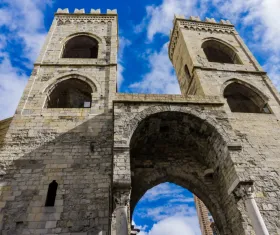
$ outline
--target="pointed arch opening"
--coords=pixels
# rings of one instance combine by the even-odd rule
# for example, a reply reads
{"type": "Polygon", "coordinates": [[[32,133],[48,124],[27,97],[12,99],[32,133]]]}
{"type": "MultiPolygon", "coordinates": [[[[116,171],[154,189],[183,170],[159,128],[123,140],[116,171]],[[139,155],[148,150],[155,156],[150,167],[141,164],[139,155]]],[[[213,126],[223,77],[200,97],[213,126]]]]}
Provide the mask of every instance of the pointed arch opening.
{"type": "Polygon", "coordinates": [[[74,78],[71,78],[67,79],[57,83],[52,89],[49,93],[47,103],[47,108],[91,108],[92,99],[92,95],[93,91],[91,86],[87,83],[86,82],[79,79],[74,78]]]}
{"type": "Polygon", "coordinates": [[[232,112],[249,113],[263,113],[270,114],[271,112],[269,107],[266,101],[256,92],[250,88],[244,85],[237,82],[231,82],[224,90],[224,98],[226,98],[229,106],[232,112]]]}
{"type": "Polygon", "coordinates": [[[98,46],[99,48],[98,42],[95,38],[87,36],[88,35],[80,35],[72,38],[67,41],[64,47],[62,58],[97,58],[98,56],[98,46]]]}
{"type": "Polygon", "coordinates": [[[242,64],[240,59],[235,51],[229,46],[217,40],[211,39],[206,41],[202,44],[202,46],[203,50],[209,62],[223,63],[232,64],[242,64]]]}

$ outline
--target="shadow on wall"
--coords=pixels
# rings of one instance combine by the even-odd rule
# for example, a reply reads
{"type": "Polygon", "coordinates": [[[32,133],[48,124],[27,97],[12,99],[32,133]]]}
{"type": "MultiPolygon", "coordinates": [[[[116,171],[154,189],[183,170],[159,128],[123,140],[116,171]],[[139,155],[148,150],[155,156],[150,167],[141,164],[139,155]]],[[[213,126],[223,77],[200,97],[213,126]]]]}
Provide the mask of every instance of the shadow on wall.
{"type": "MultiPolygon", "coordinates": [[[[96,116],[63,134],[58,134],[56,130],[49,127],[47,117],[35,121],[34,117],[19,117],[20,119],[35,125],[41,121],[45,125],[37,132],[31,128],[12,129],[7,137],[7,140],[1,151],[1,169],[4,173],[1,177],[2,192],[1,199],[3,207],[2,211],[3,217],[2,232],[6,234],[21,234],[31,231],[35,232],[44,231],[44,233],[59,233],[88,232],[88,234],[97,234],[101,231],[109,231],[109,191],[111,179],[112,165],[113,125],[111,113],[104,113],[96,116]],[[54,180],[58,183],[54,206],[45,207],[49,184],[54,180]]],[[[81,122],[80,117],[59,116],[57,120],[50,120],[65,125],[81,122]]],[[[17,126],[16,117],[13,125],[17,126]]]]}

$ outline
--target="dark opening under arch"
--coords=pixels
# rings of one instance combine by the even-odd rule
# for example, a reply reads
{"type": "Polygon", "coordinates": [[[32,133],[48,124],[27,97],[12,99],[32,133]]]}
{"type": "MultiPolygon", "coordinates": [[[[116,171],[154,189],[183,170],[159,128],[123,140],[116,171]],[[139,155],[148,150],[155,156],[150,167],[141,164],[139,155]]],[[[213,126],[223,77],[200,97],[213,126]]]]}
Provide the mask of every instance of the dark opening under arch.
{"type": "Polygon", "coordinates": [[[236,82],[233,82],[226,87],[224,91],[224,96],[227,100],[229,106],[232,112],[253,113],[271,113],[266,102],[263,100],[261,96],[251,89],[246,86],[236,82]]]}
{"type": "Polygon", "coordinates": [[[54,206],[55,202],[56,194],[58,186],[58,183],[54,180],[49,184],[47,196],[45,204],[46,207],[50,207],[54,206]]]}
{"type": "Polygon", "coordinates": [[[48,102],[47,107],[50,108],[90,108],[91,106],[92,97],[91,93],[93,92],[91,86],[90,86],[85,82],[78,79],[71,78],[58,83],[51,92],[48,98],[48,102]]]}
{"type": "MultiPolygon", "coordinates": [[[[130,208],[132,213],[137,203],[147,190],[158,184],[166,182],[174,183],[191,191],[201,199],[211,211],[217,227],[221,234],[228,234],[228,225],[226,222],[227,210],[220,199],[221,195],[214,190],[223,185],[224,170],[214,170],[212,177],[204,177],[206,172],[210,169],[217,169],[217,163],[221,160],[219,156],[228,154],[226,149],[220,149],[224,145],[224,141],[222,137],[217,131],[215,127],[199,118],[193,115],[174,111],[167,111],[152,114],[143,119],[138,125],[130,139],[130,153],[131,183],[132,189],[131,193],[130,208]],[[218,142],[221,143],[219,145],[213,144],[218,142]]],[[[236,209],[234,202],[230,205],[236,209]]],[[[238,214],[238,211],[233,212],[238,214]]]]}
{"type": "Polygon", "coordinates": [[[241,62],[238,56],[235,51],[228,46],[222,43],[215,40],[206,40],[202,45],[202,47],[207,58],[209,62],[225,63],[236,64],[241,64],[241,62]]]}
{"type": "Polygon", "coordinates": [[[95,39],[91,37],[83,35],[79,36],[74,37],[67,41],[67,42],[64,49],[63,58],[97,58],[98,56],[98,41],[95,39]]]}

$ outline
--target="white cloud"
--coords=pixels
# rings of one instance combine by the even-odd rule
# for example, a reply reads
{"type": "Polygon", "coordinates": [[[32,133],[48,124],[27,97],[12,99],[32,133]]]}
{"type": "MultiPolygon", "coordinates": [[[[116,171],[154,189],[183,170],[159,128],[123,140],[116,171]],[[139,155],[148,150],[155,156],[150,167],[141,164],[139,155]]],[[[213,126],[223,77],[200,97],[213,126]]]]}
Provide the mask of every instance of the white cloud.
{"type": "Polygon", "coordinates": [[[141,208],[136,211],[135,216],[142,218],[148,218],[154,221],[158,221],[174,216],[180,216],[178,217],[185,216],[185,217],[192,216],[196,216],[196,211],[194,207],[193,206],[189,206],[186,204],[174,204],[167,202],[167,204],[163,206],[161,206],[153,207],[153,204],[150,204],[150,206],[141,208]]]}
{"type": "Polygon", "coordinates": [[[13,115],[17,106],[17,105],[27,81],[27,76],[19,71],[11,65],[9,56],[6,54],[2,54],[1,57],[2,60],[0,66],[0,71],[1,75],[0,80],[0,120],[8,117],[13,115]]]}
{"type": "Polygon", "coordinates": [[[151,230],[147,232],[143,231],[140,232],[139,235],[199,235],[201,234],[197,217],[194,216],[190,217],[181,217],[173,216],[154,224],[151,230]]]}
{"type": "Polygon", "coordinates": [[[186,189],[177,186],[170,183],[163,183],[158,185],[147,191],[141,199],[140,202],[146,201],[151,202],[156,201],[160,199],[164,199],[168,200],[169,203],[175,203],[179,202],[186,203],[194,202],[194,198],[192,197],[187,197],[183,194],[185,190],[186,189]]]}
{"type": "Polygon", "coordinates": [[[122,85],[124,79],[123,74],[123,73],[125,69],[123,65],[124,56],[124,52],[125,48],[131,45],[131,41],[123,37],[119,37],[119,43],[118,60],[118,76],[117,85],[118,89],[120,89],[122,85]]]}
{"type": "Polygon", "coordinates": [[[162,4],[158,6],[152,5],[146,7],[146,13],[147,15],[144,19],[141,24],[135,27],[135,31],[142,31],[145,27],[145,25],[148,21],[147,34],[148,38],[151,42],[153,39],[155,34],[159,33],[168,34],[172,28],[172,21],[174,17],[174,14],[180,15],[184,15],[193,14],[196,10],[195,6],[196,6],[197,1],[193,0],[194,1],[180,0],[164,0],[162,4]]]}
{"type": "Polygon", "coordinates": [[[180,90],[175,73],[174,72],[173,67],[169,59],[167,51],[168,51],[168,44],[166,43],[159,52],[154,52],[148,56],[148,60],[151,67],[150,72],[146,74],[140,82],[133,83],[128,87],[133,91],[143,93],[155,93],[176,94],[180,94],[180,90]]]}
{"type": "Polygon", "coordinates": [[[8,117],[13,115],[22,93],[28,77],[22,67],[31,68],[34,61],[37,57],[46,35],[46,31],[44,25],[44,10],[47,5],[51,4],[51,1],[31,0],[2,0],[3,5],[0,11],[0,28],[5,27],[7,33],[1,35],[0,40],[0,52],[1,50],[0,71],[0,119],[8,117]],[[16,43],[17,53],[15,60],[18,62],[17,66],[13,65],[11,58],[10,50],[15,46],[6,42],[16,43]]]}

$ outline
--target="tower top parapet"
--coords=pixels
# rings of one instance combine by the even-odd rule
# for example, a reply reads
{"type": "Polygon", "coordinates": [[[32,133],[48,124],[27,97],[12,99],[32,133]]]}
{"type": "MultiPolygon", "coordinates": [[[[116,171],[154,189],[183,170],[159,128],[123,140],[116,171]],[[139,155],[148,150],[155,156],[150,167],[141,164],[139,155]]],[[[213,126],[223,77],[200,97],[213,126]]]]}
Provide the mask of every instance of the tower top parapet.
{"type": "Polygon", "coordinates": [[[73,13],[70,13],[68,8],[63,9],[59,8],[58,9],[56,13],[57,14],[89,14],[93,15],[98,14],[117,15],[117,10],[115,9],[107,9],[106,13],[101,13],[101,10],[99,9],[91,9],[89,13],[86,13],[85,9],[84,8],[80,9],[78,9],[76,8],[73,13]]]}
{"type": "Polygon", "coordinates": [[[220,22],[217,22],[214,18],[210,18],[206,17],[206,19],[204,21],[199,18],[201,17],[197,16],[190,16],[190,18],[188,19],[183,15],[174,15],[174,19],[173,22],[175,25],[176,20],[194,21],[199,22],[206,23],[210,23],[219,24],[228,25],[232,26],[233,24],[228,20],[221,19],[220,22]]]}
{"type": "Polygon", "coordinates": [[[208,18],[207,16],[205,20],[201,20],[199,16],[192,16],[188,19],[183,15],[174,15],[174,19],[173,22],[174,26],[172,30],[170,32],[169,55],[170,58],[172,62],[172,60],[175,47],[176,46],[179,35],[179,29],[182,28],[189,30],[210,32],[223,33],[228,34],[235,33],[234,25],[228,20],[223,20],[223,19],[218,22],[213,18],[208,18]]]}

